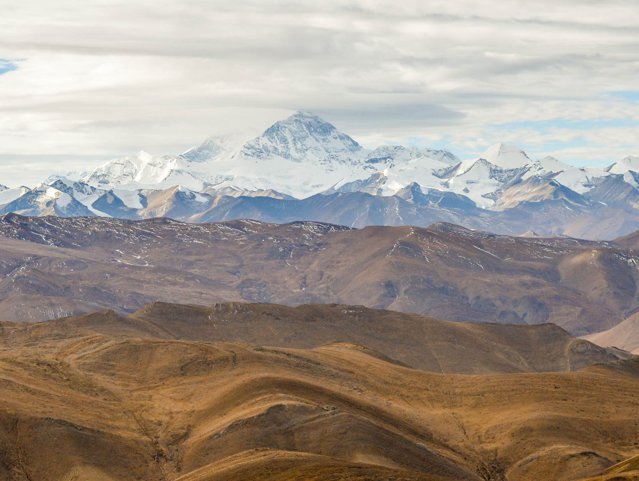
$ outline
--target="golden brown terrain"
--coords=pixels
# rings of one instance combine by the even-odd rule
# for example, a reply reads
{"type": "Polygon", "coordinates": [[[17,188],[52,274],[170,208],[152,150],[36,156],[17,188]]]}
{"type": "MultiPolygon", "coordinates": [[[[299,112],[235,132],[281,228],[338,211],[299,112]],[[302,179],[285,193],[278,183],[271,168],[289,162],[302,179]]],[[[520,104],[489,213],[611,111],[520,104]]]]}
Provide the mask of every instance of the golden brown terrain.
{"type": "Polygon", "coordinates": [[[0,341],[0,479],[26,481],[118,480],[255,481],[315,480],[320,481],[495,481],[632,480],[639,448],[639,361],[569,337],[561,329],[537,326],[462,325],[407,315],[343,306],[305,306],[295,309],[269,305],[228,304],[205,307],[154,304],[126,318],[110,311],[38,324],[1,324],[0,341]],[[389,352],[401,337],[406,346],[389,352]],[[322,326],[334,333],[327,343],[322,326]],[[432,358],[438,358],[437,369],[432,369],[432,358]],[[224,339],[232,331],[236,337],[224,339]]]}

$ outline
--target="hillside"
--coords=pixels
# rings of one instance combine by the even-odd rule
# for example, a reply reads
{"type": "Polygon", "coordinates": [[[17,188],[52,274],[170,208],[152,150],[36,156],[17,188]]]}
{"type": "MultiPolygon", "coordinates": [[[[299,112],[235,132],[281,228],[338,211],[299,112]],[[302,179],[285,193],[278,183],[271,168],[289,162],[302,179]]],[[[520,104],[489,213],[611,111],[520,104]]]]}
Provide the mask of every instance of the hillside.
{"type": "MultiPolygon", "coordinates": [[[[472,326],[474,336],[462,337],[454,324],[423,318],[424,336],[433,336],[429,351],[439,355],[459,349],[468,351],[467,367],[483,361],[494,373],[470,376],[447,373],[448,360],[437,373],[408,368],[388,353],[349,342],[297,348],[222,340],[226,321],[235,331],[295,345],[300,332],[319,333],[309,325],[327,323],[351,330],[358,316],[373,316],[382,334],[368,334],[370,340],[395,344],[383,334],[399,326],[398,335],[409,341],[397,314],[343,306],[288,308],[278,306],[230,304],[205,308],[156,304],[126,318],[109,312],[39,324],[2,324],[0,337],[0,479],[52,481],[82,479],[105,481],[136,479],[167,481],[291,480],[460,481],[535,481],[542,479],[565,481],[595,476],[635,454],[639,446],[636,413],[639,408],[639,372],[626,361],[613,361],[574,372],[536,372],[530,364],[528,373],[512,372],[512,363],[518,364],[516,352],[524,357],[547,350],[547,327],[472,326]],[[504,356],[511,364],[498,366],[498,344],[512,346],[504,356]],[[301,326],[281,334],[297,320],[301,326]]],[[[558,345],[548,357],[561,364],[562,356],[573,355],[558,345]]],[[[358,332],[369,333],[368,324],[358,332]]]]}
{"type": "Polygon", "coordinates": [[[609,347],[615,347],[639,354],[639,314],[633,314],[622,322],[608,330],[585,336],[585,338],[598,345],[609,347]]]}
{"type": "Polygon", "coordinates": [[[465,229],[449,224],[436,224],[426,229],[406,227],[371,227],[359,230],[306,221],[282,225],[245,221],[195,225],[160,219],[137,222],[103,218],[29,218],[11,215],[0,218],[0,311],[4,320],[33,321],[80,314],[106,308],[130,313],[154,301],[201,304],[229,301],[268,302],[292,305],[312,303],[356,304],[421,314],[451,320],[523,324],[554,323],[575,334],[582,335],[611,328],[638,307],[637,272],[639,256],[634,250],[606,242],[589,242],[566,238],[524,238],[501,236],[465,229]]]}
{"type": "Polygon", "coordinates": [[[266,346],[309,349],[326,347],[343,348],[366,346],[362,351],[370,355],[383,354],[386,361],[427,371],[451,373],[474,373],[572,371],[589,365],[617,360],[617,355],[585,341],[571,337],[567,332],[551,324],[529,326],[459,323],[390,311],[368,309],[362,306],[330,305],[307,305],[292,307],[270,304],[224,303],[208,306],[201,306],[153,303],[130,315],[123,316],[111,311],[103,311],[87,315],[28,325],[5,325],[4,336],[19,342],[26,343],[57,335],[66,336],[104,335],[114,337],[150,337],[168,340],[245,343],[266,346]]]}

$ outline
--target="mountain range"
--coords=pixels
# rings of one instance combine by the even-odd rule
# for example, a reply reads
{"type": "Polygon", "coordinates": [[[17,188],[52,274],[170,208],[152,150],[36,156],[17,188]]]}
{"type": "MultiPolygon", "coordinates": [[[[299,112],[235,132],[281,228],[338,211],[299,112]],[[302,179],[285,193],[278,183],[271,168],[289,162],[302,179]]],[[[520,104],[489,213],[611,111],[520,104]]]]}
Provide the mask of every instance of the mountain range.
{"type": "Polygon", "coordinates": [[[140,219],[165,216],[192,223],[248,218],[277,223],[308,220],[358,227],[370,225],[408,225],[425,226],[442,221],[503,234],[563,235],[591,239],[610,239],[639,230],[639,157],[626,157],[604,169],[574,167],[551,157],[533,159],[515,145],[497,144],[475,159],[462,160],[448,151],[391,145],[367,149],[331,124],[310,113],[300,112],[275,123],[257,137],[248,140],[237,136],[213,137],[179,155],[154,156],[144,152],[111,161],[90,172],[52,176],[37,187],[0,188],[0,214],[53,215],[64,217],[89,216],[140,219]]]}
{"type": "MultiPolygon", "coordinates": [[[[448,320],[514,324],[556,324],[576,335],[585,335],[609,329],[639,311],[639,247],[635,235],[612,242],[599,242],[561,238],[511,237],[475,231],[443,222],[426,228],[381,226],[357,229],[312,222],[297,222],[281,225],[246,220],[218,223],[188,224],[164,218],[138,221],[93,217],[27,217],[11,214],[0,217],[0,321],[39,321],[111,308],[127,314],[155,301],[198,304],[232,301],[288,304],[333,303],[360,305],[428,315],[448,320]]],[[[624,345],[631,351],[639,346],[624,345]]]]}

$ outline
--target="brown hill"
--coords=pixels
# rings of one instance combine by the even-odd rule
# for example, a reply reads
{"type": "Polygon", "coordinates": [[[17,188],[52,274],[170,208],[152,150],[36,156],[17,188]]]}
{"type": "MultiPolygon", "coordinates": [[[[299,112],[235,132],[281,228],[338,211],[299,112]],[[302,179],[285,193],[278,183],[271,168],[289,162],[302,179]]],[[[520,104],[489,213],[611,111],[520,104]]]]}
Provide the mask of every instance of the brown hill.
{"type": "Polygon", "coordinates": [[[565,371],[577,370],[589,365],[617,360],[619,355],[569,335],[566,331],[552,324],[531,326],[461,323],[390,311],[369,309],[362,306],[328,305],[306,305],[295,307],[267,304],[225,303],[208,307],[200,306],[153,303],[127,317],[108,311],[24,326],[5,324],[4,337],[25,342],[34,342],[54,336],[80,336],[105,335],[115,337],[149,337],[171,340],[244,343],[260,345],[310,349],[325,346],[365,346],[369,355],[380,356],[387,361],[427,371],[450,373],[489,373],[565,371]]]}
{"type": "Polygon", "coordinates": [[[586,336],[584,338],[598,345],[606,347],[614,347],[638,354],[639,354],[639,312],[631,316],[619,324],[608,330],[586,336]]]}
{"type": "Polygon", "coordinates": [[[639,252],[613,243],[597,243],[564,238],[522,238],[492,235],[441,223],[425,229],[406,227],[372,227],[356,230],[319,223],[267,224],[250,221],[195,225],[160,219],[137,222],[96,218],[28,218],[12,215],[0,218],[0,310],[4,320],[34,321],[80,314],[107,308],[130,313],[153,301],[205,304],[227,301],[271,302],[283,304],[326,303],[356,304],[422,314],[453,320],[525,324],[555,323],[575,334],[585,334],[611,328],[639,307],[637,284],[639,252]]]}
{"type": "Polygon", "coordinates": [[[639,455],[623,461],[609,468],[601,475],[593,478],[590,478],[586,481],[635,481],[639,480],[639,455]]]}
{"type": "MultiPolygon", "coordinates": [[[[281,481],[305,479],[320,481],[465,481],[567,481],[596,476],[639,451],[639,374],[632,361],[617,361],[572,372],[464,375],[426,372],[404,366],[388,353],[343,342],[312,348],[268,347],[238,342],[212,342],[222,322],[256,337],[275,338],[271,329],[290,327],[290,342],[295,344],[299,332],[322,332],[310,326],[331,321],[350,328],[358,322],[344,306],[287,308],[227,305],[215,308],[155,305],[127,318],[110,312],[34,325],[2,324],[0,340],[0,479],[9,481],[133,480],[184,481],[281,481]],[[296,330],[292,323],[296,316],[300,325],[296,330]],[[328,317],[319,322],[317,311],[328,317]]],[[[455,338],[454,324],[423,320],[425,331],[452,349],[467,348],[470,363],[489,337],[494,352],[496,339],[514,341],[520,334],[533,352],[547,342],[546,327],[472,326],[475,336],[455,338]]],[[[353,310],[394,327],[399,321],[392,314],[353,310]]],[[[369,339],[382,338],[390,329],[380,327],[369,339]]],[[[484,354],[489,366],[495,353],[488,349],[484,354]]],[[[435,343],[427,348],[442,355],[447,349],[436,350],[435,343]]]]}

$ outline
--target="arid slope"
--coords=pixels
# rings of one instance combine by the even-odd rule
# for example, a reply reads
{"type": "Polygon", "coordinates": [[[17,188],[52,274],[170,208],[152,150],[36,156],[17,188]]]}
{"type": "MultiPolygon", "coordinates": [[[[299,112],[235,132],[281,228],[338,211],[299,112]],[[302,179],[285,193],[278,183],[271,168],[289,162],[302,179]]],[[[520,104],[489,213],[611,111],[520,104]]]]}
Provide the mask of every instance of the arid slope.
{"type": "Polygon", "coordinates": [[[226,301],[272,302],[291,305],[310,303],[344,303],[416,313],[452,320],[525,324],[556,323],[574,334],[583,335],[611,328],[639,308],[638,282],[639,253],[633,248],[607,242],[596,243],[564,238],[547,239],[506,237],[472,231],[448,224],[437,224],[425,229],[406,227],[373,227],[357,230],[311,222],[276,225],[248,221],[195,225],[160,219],[136,222],[93,218],[28,218],[12,215],[0,217],[0,311],[4,321],[34,321],[85,313],[107,308],[130,313],[152,301],[202,304],[226,301]]]}
{"type": "Polygon", "coordinates": [[[584,337],[597,345],[608,347],[615,347],[639,354],[639,312],[631,316],[619,324],[608,330],[584,337]]]}
{"type": "MultiPolygon", "coordinates": [[[[0,479],[9,481],[133,480],[184,481],[283,481],[305,479],[320,481],[460,481],[567,481],[596,476],[639,451],[639,367],[634,359],[596,363],[577,372],[512,373],[513,360],[505,363],[507,373],[500,373],[491,357],[499,342],[513,344],[505,358],[514,358],[526,344],[530,352],[543,352],[546,327],[477,326],[470,337],[458,336],[453,324],[407,316],[438,340],[425,349],[442,356],[447,347],[469,350],[468,363],[477,363],[477,353],[482,349],[493,374],[467,375],[412,369],[386,352],[350,342],[335,342],[314,347],[294,348],[215,338],[232,329],[210,327],[225,322],[241,333],[264,332],[251,335],[296,344],[300,332],[318,333],[309,326],[324,323],[352,328],[358,321],[344,306],[290,308],[230,305],[209,308],[155,305],[126,318],[110,312],[34,325],[2,324],[0,340],[0,479]],[[290,327],[287,335],[270,331],[290,327]],[[294,317],[302,327],[293,329],[294,317]]],[[[379,322],[380,336],[402,323],[392,314],[352,310],[379,322]]],[[[569,365],[559,349],[552,349],[558,365],[569,365]]]]}

